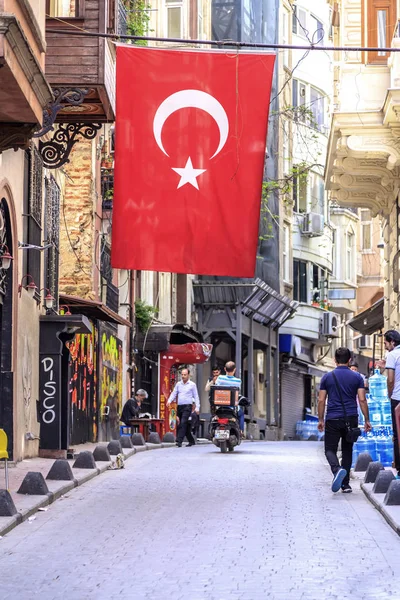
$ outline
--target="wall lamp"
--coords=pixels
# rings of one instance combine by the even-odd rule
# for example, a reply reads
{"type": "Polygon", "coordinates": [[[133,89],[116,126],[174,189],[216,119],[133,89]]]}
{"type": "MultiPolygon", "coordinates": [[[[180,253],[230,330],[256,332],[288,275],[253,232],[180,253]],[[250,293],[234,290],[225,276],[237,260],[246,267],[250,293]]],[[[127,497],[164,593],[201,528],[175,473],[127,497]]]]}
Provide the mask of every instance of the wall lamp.
{"type": "Polygon", "coordinates": [[[20,283],[18,287],[18,293],[21,298],[22,289],[25,288],[31,298],[33,298],[37,290],[37,287],[34,281],[32,276],[28,274],[27,274],[22,277],[22,278],[20,283]],[[30,282],[23,286],[23,282],[25,278],[30,278],[31,280],[30,282]]]}
{"type": "Polygon", "coordinates": [[[6,270],[10,268],[11,262],[13,259],[8,249],[7,245],[1,243],[0,247],[0,251],[2,251],[2,254],[0,254],[0,268],[6,270]]]}
{"type": "Polygon", "coordinates": [[[72,314],[68,305],[61,305],[59,308],[59,313],[66,316],[71,316],[72,314]]]}
{"type": "Polygon", "coordinates": [[[53,307],[53,303],[55,300],[55,299],[50,292],[48,288],[41,288],[43,289],[39,290],[39,293],[44,290],[47,291],[47,295],[44,298],[43,303],[45,307],[47,310],[51,310],[53,307]]]}

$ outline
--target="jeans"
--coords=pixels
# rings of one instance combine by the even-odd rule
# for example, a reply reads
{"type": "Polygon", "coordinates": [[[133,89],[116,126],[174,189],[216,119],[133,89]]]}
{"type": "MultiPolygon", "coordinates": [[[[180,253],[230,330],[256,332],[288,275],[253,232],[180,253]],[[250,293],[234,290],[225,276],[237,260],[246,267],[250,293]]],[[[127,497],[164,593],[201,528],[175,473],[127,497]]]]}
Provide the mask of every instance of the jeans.
{"type": "Polygon", "coordinates": [[[393,425],[393,437],[394,457],[395,467],[400,475],[400,456],[398,440],[398,434],[397,425],[395,417],[395,410],[400,402],[399,400],[391,399],[392,427],[393,425]]]}
{"type": "Polygon", "coordinates": [[[241,406],[238,411],[239,424],[241,433],[244,433],[245,417],[244,409],[241,406]]]}
{"type": "MultiPolygon", "coordinates": [[[[353,443],[349,443],[346,439],[346,435],[347,431],[346,424],[344,419],[328,419],[325,423],[325,454],[334,476],[340,468],[344,468],[346,470],[347,474],[343,481],[342,485],[349,485],[350,472],[352,461],[353,443]],[[342,460],[340,466],[337,456],[338,445],[340,438],[342,441],[342,460]]],[[[358,416],[350,416],[348,419],[351,427],[354,428],[358,426],[358,416]]]]}
{"type": "Polygon", "coordinates": [[[195,440],[191,431],[191,422],[189,418],[192,412],[192,404],[179,405],[178,403],[177,412],[180,422],[178,427],[177,438],[177,443],[182,443],[186,435],[186,437],[189,443],[195,444],[195,440]]]}

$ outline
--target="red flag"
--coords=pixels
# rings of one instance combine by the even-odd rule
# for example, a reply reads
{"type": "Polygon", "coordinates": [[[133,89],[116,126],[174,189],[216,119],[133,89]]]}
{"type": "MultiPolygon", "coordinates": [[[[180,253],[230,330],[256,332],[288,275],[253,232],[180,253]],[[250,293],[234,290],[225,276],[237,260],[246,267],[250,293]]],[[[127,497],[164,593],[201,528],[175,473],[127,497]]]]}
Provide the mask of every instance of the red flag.
{"type": "Polygon", "coordinates": [[[112,238],[112,266],[116,268],[241,277],[254,277],[270,93],[274,62],[274,55],[225,51],[167,50],[117,46],[117,101],[115,167],[112,238]]]}

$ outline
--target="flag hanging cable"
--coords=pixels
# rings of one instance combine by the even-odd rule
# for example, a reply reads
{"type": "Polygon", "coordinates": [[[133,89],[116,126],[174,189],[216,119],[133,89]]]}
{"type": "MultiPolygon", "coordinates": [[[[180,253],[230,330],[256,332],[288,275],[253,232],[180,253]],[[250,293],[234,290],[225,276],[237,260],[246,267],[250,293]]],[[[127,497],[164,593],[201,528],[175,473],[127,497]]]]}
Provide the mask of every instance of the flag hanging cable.
{"type": "Polygon", "coordinates": [[[220,48],[229,48],[227,49],[242,48],[267,49],[272,50],[286,49],[310,51],[332,51],[355,52],[384,52],[388,53],[395,52],[400,52],[400,47],[372,47],[360,46],[356,47],[340,46],[321,46],[319,41],[314,44],[304,45],[276,44],[272,44],[245,42],[239,42],[231,40],[204,40],[192,39],[172,38],[152,37],[101,33],[66,29],[61,30],[50,28],[45,31],[49,33],[68,35],[107,38],[117,41],[127,40],[138,41],[161,42],[194,45],[211,45],[220,48]]]}

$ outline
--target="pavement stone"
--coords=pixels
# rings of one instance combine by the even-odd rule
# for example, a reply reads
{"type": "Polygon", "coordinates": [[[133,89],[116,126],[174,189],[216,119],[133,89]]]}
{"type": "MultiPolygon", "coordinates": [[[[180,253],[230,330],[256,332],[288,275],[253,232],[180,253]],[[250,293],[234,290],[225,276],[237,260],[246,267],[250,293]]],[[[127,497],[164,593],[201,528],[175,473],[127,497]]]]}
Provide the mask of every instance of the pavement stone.
{"type": "Polygon", "coordinates": [[[83,486],[72,489],[32,521],[23,523],[0,540],[0,599],[20,600],[38,598],[42,600],[108,600],[123,597],[129,600],[266,600],[387,600],[400,597],[400,576],[398,566],[400,539],[366,498],[357,480],[353,480],[353,495],[333,494],[330,490],[331,476],[319,443],[283,442],[255,442],[242,445],[231,454],[222,454],[210,444],[189,449],[169,448],[160,453],[140,452],[120,470],[108,471],[83,486]]]}

